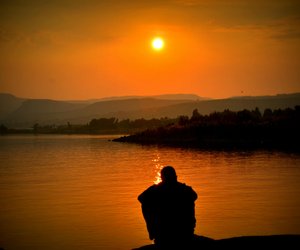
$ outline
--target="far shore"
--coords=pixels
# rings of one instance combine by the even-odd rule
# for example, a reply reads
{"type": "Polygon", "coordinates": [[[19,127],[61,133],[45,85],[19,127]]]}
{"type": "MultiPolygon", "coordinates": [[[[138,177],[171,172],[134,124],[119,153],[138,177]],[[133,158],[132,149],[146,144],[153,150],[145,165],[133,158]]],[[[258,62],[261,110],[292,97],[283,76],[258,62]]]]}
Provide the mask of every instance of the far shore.
{"type": "Polygon", "coordinates": [[[205,150],[228,151],[238,151],[242,150],[251,151],[261,150],[274,151],[284,151],[291,152],[300,153],[300,148],[299,143],[294,142],[288,143],[283,142],[279,141],[274,141],[262,142],[264,141],[242,140],[239,141],[235,140],[222,140],[224,139],[216,140],[206,140],[202,141],[192,140],[170,140],[163,138],[160,140],[155,140],[155,138],[139,138],[134,135],[133,136],[129,135],[130,136],[123,136],[112,140],[112,141],[122,143],[126,143],[137,144],[145,146],[171,147],[174,148],[183,148],[199,150],[205,150]]]}

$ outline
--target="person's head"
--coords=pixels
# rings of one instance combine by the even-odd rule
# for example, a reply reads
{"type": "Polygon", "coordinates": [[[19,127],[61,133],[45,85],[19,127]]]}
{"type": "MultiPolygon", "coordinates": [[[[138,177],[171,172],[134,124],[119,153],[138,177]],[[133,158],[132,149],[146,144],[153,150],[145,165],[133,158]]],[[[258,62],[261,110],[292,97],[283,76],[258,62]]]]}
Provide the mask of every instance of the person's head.
{"type": "Polygon", "coordinates": [[[171,166],[168,166],[164,167],[161,171],[161,178],[163,183],[172,183],[177,182],[177,177],[175,169],[171,166]]]}

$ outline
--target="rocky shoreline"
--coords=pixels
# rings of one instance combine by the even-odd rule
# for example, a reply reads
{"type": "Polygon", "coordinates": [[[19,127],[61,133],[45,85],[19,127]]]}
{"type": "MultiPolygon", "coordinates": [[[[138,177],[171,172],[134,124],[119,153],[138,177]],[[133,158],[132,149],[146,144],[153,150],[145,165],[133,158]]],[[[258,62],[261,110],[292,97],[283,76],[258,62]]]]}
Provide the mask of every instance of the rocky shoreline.
{"type": "MultiPolygon", "coordinates": [[[[229,238],[214,240],[214,239],[202,236],[195,236],[193,243],[183,247],[179,247],[174,249],[192,250],[219,249],[253,249],[257,248],[259,249],[263,248],[268,249],[274,248],[279,249],[300,249],[300,235],[270,235],[266,236],[244,236],[229,238]]],[[[138,247],[131,250],[169,250],[164,248],[164,249],[156,247],[154,244],[138,247]]]]}

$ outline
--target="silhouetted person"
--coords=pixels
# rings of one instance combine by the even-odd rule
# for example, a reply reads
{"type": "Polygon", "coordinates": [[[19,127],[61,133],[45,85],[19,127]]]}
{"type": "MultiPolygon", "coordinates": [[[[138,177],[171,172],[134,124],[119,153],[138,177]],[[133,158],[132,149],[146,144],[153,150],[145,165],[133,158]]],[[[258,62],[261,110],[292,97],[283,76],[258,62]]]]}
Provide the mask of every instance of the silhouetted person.
{"type": "Polygon", "coordinates": [[[146,223],[150,239],[154,241],[157,246],[166,249],[187,249],[183,247],[186,246],[193,240],[194,234],[194,230],[196,222],[195,215],[194,203],[197,198],[196,192],[190,187],[177,181],[177,177],[174,167],[168,166],[161,169],[161,176],[162,182],[156,185],[153,185],[143,192],[138,198],[142,205],[142,210],[146,223]]]}

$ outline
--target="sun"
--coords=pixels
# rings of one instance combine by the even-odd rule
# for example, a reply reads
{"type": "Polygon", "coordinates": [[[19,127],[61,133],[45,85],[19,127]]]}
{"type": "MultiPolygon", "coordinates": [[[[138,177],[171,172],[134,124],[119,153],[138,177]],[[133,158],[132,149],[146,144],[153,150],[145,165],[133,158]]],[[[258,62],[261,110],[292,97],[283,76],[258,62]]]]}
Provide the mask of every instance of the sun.
{"type": "Polygon", "coordinates": [[[153,39],[152,42],[152,48],[159,51],[160,50],[162,50],[164,46],[164,40],[162,38],[158,37],[157,37],[153,39]]]}

